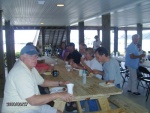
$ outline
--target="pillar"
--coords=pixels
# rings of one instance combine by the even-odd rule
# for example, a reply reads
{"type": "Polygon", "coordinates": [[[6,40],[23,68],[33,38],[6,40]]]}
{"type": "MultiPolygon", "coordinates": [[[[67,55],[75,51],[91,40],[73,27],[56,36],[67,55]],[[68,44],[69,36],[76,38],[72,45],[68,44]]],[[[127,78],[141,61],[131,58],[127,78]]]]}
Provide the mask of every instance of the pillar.
{"type": "Polygon", "coordinates": [[[7,63],[8,73],[10,71],[13,66],[15,62],[15,48],[14,44],[15,46],[14,39],[14,31],[10,24],[10,23],[9,19],[8,21],[5,21],[5,27],[6,41],[6,55],[7,63]]]}
{"type": "Polygon", "coordinates": [[[117,51],[118,53],[118,27],[114,27],[114,51],[115,55],[117,51]]]}
{"type": "Polygon", "coordinates": [[[102,46],[106,48],[108,51],[109,54],[110,52],[110,13],[108,14],[102,15],[102,46]]]}
{"type": "Polygon", "coordinates": [[[78,23],[79,29],[79,44],[82,43],[84,43],[84,22],[80,22],[78,23]]]}

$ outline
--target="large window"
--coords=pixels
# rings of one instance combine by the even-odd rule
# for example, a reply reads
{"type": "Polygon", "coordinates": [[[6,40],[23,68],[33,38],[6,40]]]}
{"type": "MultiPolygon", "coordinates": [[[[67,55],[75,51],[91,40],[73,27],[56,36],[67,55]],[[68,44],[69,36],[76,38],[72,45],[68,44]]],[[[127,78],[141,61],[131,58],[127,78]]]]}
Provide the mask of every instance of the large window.
{"type": "Polygon", "coordinates": [[[135,30],[128,30],[127,33],[127,47],[132,41],[132,35],[137,34],[137,31],[135,30]]]}
{"type": "Polygon", "coordinates": [[[79,49],[79,31],[77,30],[71,30],[70,37],[70,42],[73,42],[75,45],[75,47],[78,51],[79,49]]]}
{"type": "Polygon", "coordinates": [[[114,30],[111,30],[110,33],[110,55],[114,50],[114,30]]]}
{"type": "Polygon", "coordinates": [[[118,50],[122,56],[123,54],[124,56],[125,50],[125,31],[123,30],[118,30],[118,50]]]}
{"type": "MultiPolygon", "coordinates": [[[[37,30],[14,30],[14,38],[15,48],[15,52],[20,52],[20,50],[21,50],[24,45],[25,47],[25,44],[29,42],[33,42],[36,36],[37,30]]],[[[4,46],[3,44],[4,50],[5,53],[6,51],[6,42],[5,35],[5,31],[3,31],[3,42],[4,46]]]]}
{"type": "Polygon", "coordinates": [[[97,30],[84,30],[84,41],[88,48],[89,47],[93,48],[93,42],[95,41],[94,37],[95,37],[96,34],[97,36],[97,30]]]}
{"type": "Polygon", "coordinates": [[[146,51],[147,54],[149,50],[150,52],[150,46],[149,48],[150,40],[150,30],[143,30],[142,33],[143,34],[142,37],[142,50],[146,51]]]}

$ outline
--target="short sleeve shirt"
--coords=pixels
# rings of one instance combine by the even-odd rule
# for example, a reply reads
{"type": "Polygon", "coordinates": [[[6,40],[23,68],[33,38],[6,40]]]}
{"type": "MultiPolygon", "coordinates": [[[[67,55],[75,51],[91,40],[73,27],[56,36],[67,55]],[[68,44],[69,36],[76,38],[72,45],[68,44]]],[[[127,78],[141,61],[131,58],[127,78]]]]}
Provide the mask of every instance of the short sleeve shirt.
{"type": "Polygon", "coordinates": [[[71,54],[70,52],[67,58],[70,59],[68,60],[73,59],[73,61],[77,64],[81,63],[80,62],[80,60],[82,56],[77,50],[74,50],[71,54]]]}
{"type": "Polygon", "coordinates": [[[120,84],[121,82],[122,77],[121,79],[121,77],[119,64],[118,61],[113,58],[109,58],[111,59],[107,62],[103,64],[104,75],[103,78],[105,81],[112,80],[114,80],[115,85],[116,84],[120,84]]]}
{"type": "Polygon", "coordinates": [[[125,65],[134,69],[137,69],[139,65],[139,59],[138,58],[136,59],[132,59],[130,58],[130,54],[139,55],[139,52],[137,46],[133,43],[132,43],[127,47],[126,52],[125,61],[125,65]]]}
{"type": "Polygon", "coordinates": [[[41,85],[44,81],[44,80],[39,74],[35,68],[34,68],[31,70],[29,70],[25,64],[21,61],[18,61],[11,70],[8,75],[6,80],[4,94],[4,98],[2,108],[2,112],[5,113],[12,113],[10,112],[17,113],[25,110],[32,109],[39,109],[40,106],[33,106],[29,104],[26,105],[28,106],[7,106],[7,103],[13,103],[11,102],[18,103],[23,103],[23,102],[27,103],[26,99],[34,95],[40,95],[39,88],[38,90],[38,85],[41,85]]]}

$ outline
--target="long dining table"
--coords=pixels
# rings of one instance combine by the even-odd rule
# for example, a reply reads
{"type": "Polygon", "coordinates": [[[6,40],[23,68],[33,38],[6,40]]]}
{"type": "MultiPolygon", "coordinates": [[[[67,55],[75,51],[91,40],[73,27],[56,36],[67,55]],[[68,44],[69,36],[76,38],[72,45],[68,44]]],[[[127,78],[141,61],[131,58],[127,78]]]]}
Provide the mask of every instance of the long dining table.
{"type": "MultiPolygon", "coordinates": [[[[57,70],[59,71],[59,75],[56,77],[51,76],[53,75],[47,76],[46,77],[46,78],[51,80],[58,81],[71,81],[69,82],[74,83],[74,87],[73,92],[74,97],[73,101],[77,103],[77,107],[78,113],[82,113],[82,109],[80,103],[81,100],[93,99],[97,99],[100,107],[100,111],[96,113],[118,113],[123,109],[119,108],[115,109],[111,109],[111,108],[108,101],[108,97],[112,95],[122,94],[122,89],[116,88],[115,86],[107,87],[100,86],[99,83],[105,82],[104,81],[97,78],[93,76],[94,77],[87,77],[86,82],[86,84],[83,84],[82,82],[82,78],[83,77],[79,76],[79,71],[77,70],[72,70],[69,72],[67,71],[65,66],[65,62],[61,60],[58,60],[58,64],[55,65],[55,70],[57,70]]],[[[65,106],[66,102],[65,102],[60,99],[57,99],[53,102],[55,102],[54,107],[62,111],[64,111],[65,106]]]]}

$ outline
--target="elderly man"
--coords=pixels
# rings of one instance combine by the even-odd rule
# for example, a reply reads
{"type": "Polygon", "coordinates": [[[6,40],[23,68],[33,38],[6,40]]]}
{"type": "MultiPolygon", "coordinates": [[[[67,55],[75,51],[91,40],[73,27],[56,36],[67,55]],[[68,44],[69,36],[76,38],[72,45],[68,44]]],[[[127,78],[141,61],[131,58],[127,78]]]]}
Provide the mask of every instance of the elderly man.
{"type": "Polygon", "coordinates": [[[108,52],[104,47],[100,47],[98,48],[97,48],[95,52],[96,52],[96,58],[99,62],[103,63],[103,66],[104,74],[100,71],[95,70],[94,73],[97,74],[103,74],[103,78],[106,82],[107,83],[114,83],[116,87],[120,88],[121,78],[120,69],[118,61],[113,58],[110,57],[108,52]]]}
{"type": "Polygon", "coordinates": [[[65,92],[62,92],[50,94],[41,95],[39,91],[38,86],[39,85],[43,87],[54,86],[66,85],[67,83],[68,82],[56,81],[44,80],[39,74],[35,67],[37,63],[38,52],[37,52],[36,48],[32,45],[25,45],[27,46],[23,47],[20,53],[20,60],[17,62],[15,64],[11,70],[10,71],[6,80],[4,94],[4,98],[2,108],[2,113],[62,113],[62,112],[46,104],[47,103],[58,98],[62,99],[62,100],[67,102],[72,100],[73,96],[65,92]]]}
{"type": "Polygon", "coordinates": [[[126,52],[125,60],[125,64],[129,70],[130,74],[130,77],[128,83],[128,92],[131,92],[136,95],[141,95],[139,94],[141,93],[137,92],[137,71],[139,64],[139,59],[145,56],[145,54],[141,54],[140,56],[137,46],[137,44],[139,39],[139,35],[137,34],[136,34],[132,36],[132,43],[127,47],[126,52]]]}

